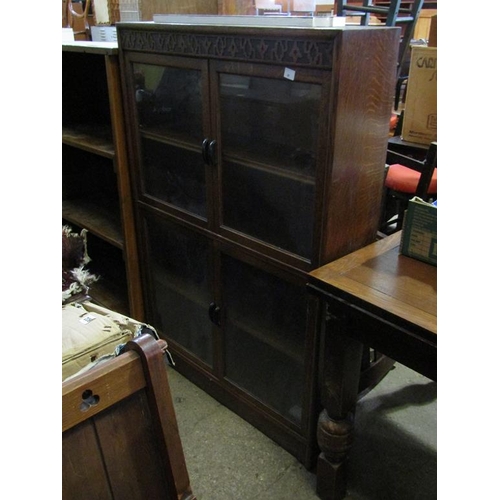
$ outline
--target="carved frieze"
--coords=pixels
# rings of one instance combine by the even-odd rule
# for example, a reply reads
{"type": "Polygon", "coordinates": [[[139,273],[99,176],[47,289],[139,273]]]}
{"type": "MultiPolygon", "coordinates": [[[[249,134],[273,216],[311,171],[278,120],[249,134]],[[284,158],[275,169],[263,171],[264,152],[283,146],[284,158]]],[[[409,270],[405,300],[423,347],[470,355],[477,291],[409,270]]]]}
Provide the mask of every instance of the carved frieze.
{"type": "Polygon", "coordinates": [[[198,34],[169,31],[154,32],[143,30],[126,29],[120,32],[119,44],[126,50],[173,55],[192,56],[252,62],[259,62],[319,68],[331,68],[333,55],[333,40],[314,40],[297,37],[238,35],[225,35],[198,34]]]}

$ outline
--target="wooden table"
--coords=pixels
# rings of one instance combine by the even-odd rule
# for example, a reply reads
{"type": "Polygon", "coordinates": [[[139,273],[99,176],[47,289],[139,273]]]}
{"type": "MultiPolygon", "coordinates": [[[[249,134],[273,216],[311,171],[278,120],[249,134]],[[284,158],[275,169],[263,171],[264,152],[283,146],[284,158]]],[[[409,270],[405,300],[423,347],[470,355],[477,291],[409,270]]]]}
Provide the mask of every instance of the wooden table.
{"type": "Polygon", "coordinates": [[[324,308],[325,318],[322,339],[320,381],[322,410],[318,423],[318,443],[321,451],[317,468],[317,494],[324,500],[336,500],[344,497],[346,490],[346,461],[353,437],[354,413],[358,395],[358,388],[363,345],[367,345],[433,380],[437,381],[437,268],[414,259],[399,254],[400,232],[392,235],[311,272],[308,285],[309,290],[321,298],[324,308]]]}

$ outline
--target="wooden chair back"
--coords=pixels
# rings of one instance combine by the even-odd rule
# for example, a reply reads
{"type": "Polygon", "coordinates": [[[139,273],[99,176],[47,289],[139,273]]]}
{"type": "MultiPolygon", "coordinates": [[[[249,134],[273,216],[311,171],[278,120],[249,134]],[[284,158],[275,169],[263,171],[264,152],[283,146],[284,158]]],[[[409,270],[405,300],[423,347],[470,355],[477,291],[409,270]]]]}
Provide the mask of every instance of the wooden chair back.
{"type": "Polygon", "coordinates": [[[168,382],[164,353],[159,342],[147,333],[125,344],[126,352],[62,384],[62,473],[63,499],[72,500],[105,499],[141,500],[146,499],[195,500],[191,488],[168,382]]]}
{"type": "Polygon", "coordinates": [[[425,159],[421,161],[391,150],[387,150],[386,161],[388,166],[386,170],[386,180],[383,198],[379,231],[380,235],[387,235],[402,228],[405,211],[411,198],[417,196],[425,201],[429,201],[430,195],[435,196],[437,192],[437,176],[433,179],[434,173],[437,168],[437,142],[432,142],[429,147],[425,159]],[[412,171],[416,172],[414,176],[412,171]]]}
{"type": "Polygon", "coordinates": [[[73,29],[75,40],[91,40],[90,27],[88,18],[91,1],[87,0],[84,6],[80,3],[73,4],[73,0],[65,0],[66,4],[66,15],[67,27],[73,29]]]}

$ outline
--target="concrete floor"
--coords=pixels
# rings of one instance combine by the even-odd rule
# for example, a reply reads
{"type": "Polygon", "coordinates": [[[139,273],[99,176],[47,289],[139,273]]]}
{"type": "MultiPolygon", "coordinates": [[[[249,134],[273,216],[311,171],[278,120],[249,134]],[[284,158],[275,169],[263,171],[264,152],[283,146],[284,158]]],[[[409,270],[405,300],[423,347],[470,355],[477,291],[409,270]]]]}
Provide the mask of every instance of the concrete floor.
{"type": "MultiPolygon", "coordinates": [[[[249,424],[220,404],[170,367],[169,378],[187,465],[193,490],[198,500],[318,500],[315,490],[315,475],[307,470],[291,455],[249,424]]],[[[347,500],[424,500],[437,498],[437,384],[397,363],[380,384],[359,401],[356,416],[356,436],[350,458],[347,500]]]]}

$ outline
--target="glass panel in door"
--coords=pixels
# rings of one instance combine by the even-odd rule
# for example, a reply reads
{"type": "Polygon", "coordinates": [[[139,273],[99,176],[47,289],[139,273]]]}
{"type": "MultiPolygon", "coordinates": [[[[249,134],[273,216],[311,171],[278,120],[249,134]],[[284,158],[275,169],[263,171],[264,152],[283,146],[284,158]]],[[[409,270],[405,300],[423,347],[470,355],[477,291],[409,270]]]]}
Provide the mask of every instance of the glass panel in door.
{"type": "Polygon", "coordinates": [[[143,130],[187,141],[198,141],[200,144],[203,137],[202,106],[202,75],[200,69],[174,67],[134,62],[133,67],[135,90],[135,99],[138,115],[139,127],[143,130]]]}
{"type": "Polygon", "coordinates": [[[203,74],[202,69],[156,65],[132,62],[135,88],[135,104],[140,136],[142,188],[145,194],[163,202],[206,219],[207,213],[205,166],[201,153],[201,146],[204,136],[202,96],[203,88],[202,84],[203,74]]]}
{"type": "Polygon", "coordinates": [[[306,258],[311,258],[318,140],[322,88],[320,84],[257,76],[247,76],[219,72],[220,127],[222,151],[221,173],[222,179],[222,225],[306,258]]]}
{"type": "Polygon", "coordinates": [[[184,230],[173,223],[146,214],[147,249],[149,256],[149,275],[150,287],[153,298],[153,324],[164,338],[173,340],[208,365],[213,366],[213,348],[211,324],[207,313],[210,302],[209,255],[208,240],[192,231],[184,230]]]}
{"type": "Polygon", "coordinates": [[[306,287],[295,285],[227,255],[222,255],[222,299],[225,320],[224,326],[225,370],[226,378],[251,394],[292,422],[300,425],[302,413],[302,402],[304,386],[304,364],[307,306],[306,287]]]}

